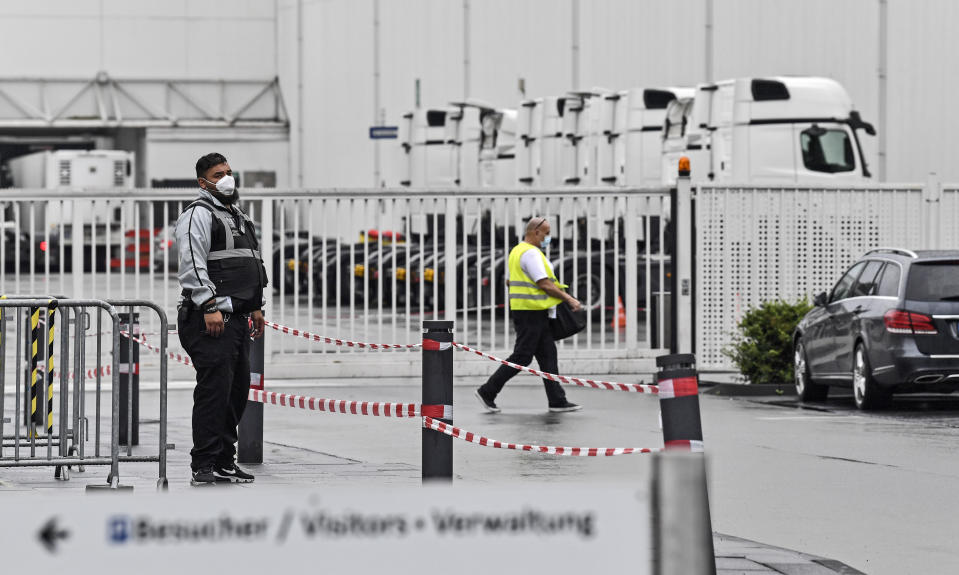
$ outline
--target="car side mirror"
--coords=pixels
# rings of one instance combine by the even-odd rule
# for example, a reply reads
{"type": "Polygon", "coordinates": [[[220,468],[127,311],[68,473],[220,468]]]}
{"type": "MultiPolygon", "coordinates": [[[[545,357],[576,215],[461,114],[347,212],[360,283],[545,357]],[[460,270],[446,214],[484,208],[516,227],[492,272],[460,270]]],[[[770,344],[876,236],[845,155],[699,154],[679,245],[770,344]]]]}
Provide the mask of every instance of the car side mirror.
{"type": "Polygon", "coordinates": [[[827,302],[827,296],[826,292],[821,292],[815,296],[813,302],[814,306],[818,307],[825,306],[827,302]]]}

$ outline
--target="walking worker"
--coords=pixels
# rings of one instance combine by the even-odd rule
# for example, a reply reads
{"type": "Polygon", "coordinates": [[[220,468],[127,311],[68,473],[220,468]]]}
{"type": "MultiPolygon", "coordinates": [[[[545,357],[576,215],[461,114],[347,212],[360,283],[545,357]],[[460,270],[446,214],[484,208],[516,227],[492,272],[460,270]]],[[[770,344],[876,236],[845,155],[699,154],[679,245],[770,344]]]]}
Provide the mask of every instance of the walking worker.
{"type": "MultiPolygon", "coordinates": [[[[533,217],[527,224],[524,240],[511,250],[508,260],[508,280],[510,312],[516,332],[516,339],[513,353],[508,357],[509,362],[525,366],[529,365],[535,356],[541,371],[549,373],[558,373],[557,349],[550,329],[550,318],[556,315],[555,306],[565,300],[575,312],[583,307],[579,301],[564,291],[567,286],[558,282],[551,265],[544,253],[551,241],[549,220],[542,217],[533,217]]],[[[494,400],[509,379],[520,370],[502,364],[484,384],[474,392],[486,411],[496,413],[500,411],[494,400]]],[[[568,401],[564,390],[558,382],[543,378],[550,412],[566,412],[580,410],[581,406],[568,401]]]]}
{"type": "Polygon", "coordinates": [[[255,477],[235,465],[237,427],[246,405],[250,386],[250,337],[261,338],[264,329],[263,290],[267,281],[253,222],[237,205],[239,196],[230,165],[222,154],[213,153],[202,156],[196,163],[197,180],[200,187],[199,197],[183,211],[177,222],[175,236],[179,253],[179,281],[182,289],[177,321],[179,339],[195,366],[197,383],[193,393],[191,469],[193,485],[210,485],[220,482],[252,482],[255,477]]]}

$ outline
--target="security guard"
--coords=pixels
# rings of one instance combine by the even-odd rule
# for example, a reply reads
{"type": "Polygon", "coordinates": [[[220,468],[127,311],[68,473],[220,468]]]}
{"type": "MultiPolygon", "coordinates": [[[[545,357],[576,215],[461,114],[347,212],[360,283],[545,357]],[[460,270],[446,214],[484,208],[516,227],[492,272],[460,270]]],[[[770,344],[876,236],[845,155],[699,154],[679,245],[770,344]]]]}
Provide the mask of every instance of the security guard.
{"type": "MultiPolygon", "coordinates": [[[[550,329],[549,318],[555,316],[555,306],[565,300],[574,311],[582,308],[581,303],[564,291],[565,285],[559,283],[553,271],[552,266],[541,249],[546,250],[551,240],[549,220],[542,217],[533,217],[528,223],[523,241],[511,250],[508,260],[508,281],[510,310],[516,333],[516,340],[513,353],[508,358],[509,362],[525,366],[529,365],[535,356],[541,371],[558,374],[557,349],[550,329]]],[[[474,394],[486,411],[496,413],[500,411],[494,401],[508,380],[520,370],[502,364],[474,394]]],[[[568,401],[562,388],[558,382],[543,378],[550,412],[565,412],[578,410],[582,407],[568,401]]]]}
{"type": "Polygon", "coordinates": [[[238,193],[231,169],[225,157],[216,152],[200,157],[196,165],[196,173],[201,190],[198,198],[178,218],[175,235],[179,253],[179,280],[182,290],[177,323],[180,342],[191,357],[197,373],[192,417],[193,447],[191,451],[192,485],[210,485],[220,482],[252,482],[254,477],[237,466],[234,459],[236,453],[237,427],[246,405],[250,386],[249,337],[261,337],[263,330],[263,290],[267,281],[253,222],[237,205],[238,193]]]}

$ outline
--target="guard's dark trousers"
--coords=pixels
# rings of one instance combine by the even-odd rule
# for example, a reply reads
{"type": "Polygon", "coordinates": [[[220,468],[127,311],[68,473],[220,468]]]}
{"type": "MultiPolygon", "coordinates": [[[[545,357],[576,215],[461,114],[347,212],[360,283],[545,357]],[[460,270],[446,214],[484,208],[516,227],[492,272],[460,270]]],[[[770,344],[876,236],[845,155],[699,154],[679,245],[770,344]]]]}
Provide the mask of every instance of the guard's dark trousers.
{"type": "MultiPolygon", "coordinates": [[[[511,314],[516,334],[516,340],[513,352],[508,358],[509,362],[527,367],[535,357],[541,371],[556,374],[558,369],[557,349],[550,330],[548,310],[512,310],[511,314]]],[[[504,386],[520,370],[502,364],[479,390],[480,394],[491,401],[497,396],[504,386]]],[[[549,406],[563,406],[566,402],[565,392],[558,382],[543,378],[543,380],[549,406]]]]}
{"type": "Polygon", "coordinates": [[[215,466],[232,467],[236,453],[237,427],[247,403],[250,386],[250,334],[247,315],[231,314],[222,333],[217,339],[204,333],[206,329],[202,311],[195,309],[180,309],[178,316],[178,331],[180,342],[189,355],[195,367],[197,383],[194,392],[194,405],[192,414],[193,448],[191,452],[191,467],[194,471],[215,466]]]}

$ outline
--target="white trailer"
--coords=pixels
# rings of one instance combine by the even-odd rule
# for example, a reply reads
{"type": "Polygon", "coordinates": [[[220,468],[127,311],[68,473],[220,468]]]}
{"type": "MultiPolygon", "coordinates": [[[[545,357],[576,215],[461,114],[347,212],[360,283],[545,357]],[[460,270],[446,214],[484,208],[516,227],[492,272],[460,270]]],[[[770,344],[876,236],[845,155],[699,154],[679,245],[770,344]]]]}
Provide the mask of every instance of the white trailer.
{"type": "Polygon", "coordinates": [[[528,100],[521,103],[518,125],[517,164],[519,183],[534,187],[550,187],[560,185],[596,186],[603,185],[656,187],[661,185],[661,133],[667,105],[678,97],[692,97],[693,88],[637,88],[616,92],[597,88],[588,92],[571,93],[564,96],[528,100]]]}
{"type": "MultiPolygon", "coordinates": [[[[14,188],[26,189],[43,189],[82,190],[124,188],[134,188],[135,153],[118,150],[56,150],[38,152],[10,159],[7,163],[14,188]]],[[[46,209],[34,215],[35,230],[69,224],[74,219],[74,202],[68,200],[61,202],[46,202],[46,209]]],[[[112,209],[95,207],[91,202],[84,202],[79,215],[83,223],[114,224],[112,209]]],[[[29,218],[21,221],[28,222],[29,218]]]]}
{"type": "Polygon", "coordinates": [[[771,78],[743,78],[699,85],[693,97],[679,98],[669,105],[666,114],[662,152],[662,184],[675,184],[679,157],[690,157],[692,181],[703,182],[780,185],[785,184],[853,184],[867,182],[871,176],[864,160],[859,140],[859,130],[875,135],[873,127],[861,119],[845,89],[833,79],[814,77],[775,77],[771,78]]]}

